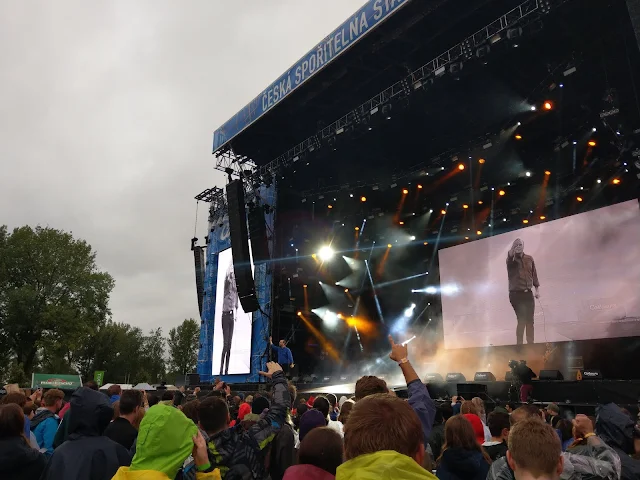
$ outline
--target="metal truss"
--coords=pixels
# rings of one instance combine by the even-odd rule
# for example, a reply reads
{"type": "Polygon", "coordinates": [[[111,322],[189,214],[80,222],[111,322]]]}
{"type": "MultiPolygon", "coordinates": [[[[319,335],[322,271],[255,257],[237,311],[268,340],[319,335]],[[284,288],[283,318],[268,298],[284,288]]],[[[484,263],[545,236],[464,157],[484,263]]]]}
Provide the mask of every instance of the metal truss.
{"type": "MultiPolygon", "coordinates": [[[[275,175],[283,168],[292,165],[305,155],[321,147],[324,142],[333,140],[338,136],[366,121],[395,99],[409,97],[411,93],[433,82],[436,77],[445,72],[447,66],[473,58],[478,48],[489,45],[500,40],[505,31],[536,19],[569,0],[526,0],[464,40],[397,82],[315,134],[309,137],[267,164],[258,168],[256,173],[261,176],[268,174],[275,175]]],[[[222,163],[218,158],[216,168],[223,163],[229,168],[233,163],[226,160],[222,163]]],[[[227,151],[220,155],[228,155],[227,151]]]]}

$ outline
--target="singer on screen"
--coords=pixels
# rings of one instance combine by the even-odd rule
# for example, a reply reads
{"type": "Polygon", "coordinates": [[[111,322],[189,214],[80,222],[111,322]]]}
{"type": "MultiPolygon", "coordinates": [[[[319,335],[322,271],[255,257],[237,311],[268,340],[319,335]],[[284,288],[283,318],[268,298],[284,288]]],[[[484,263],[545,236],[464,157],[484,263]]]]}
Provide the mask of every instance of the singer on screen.
{"type": "Polygon", "coordinates": [[[222,310],[221,321],[223,340],[223,345],[220,368],[220,375],[224,375],[228,374],[231,348],[234,329],[234,324],[237,318],[237,313],[239,300],[237,292],[233,262],[231,262],[228,267],[224,282],[223,306],[222,310]],[[225,358],[226,360],[226,369],[225,366],[225,358]]]}
{"type": "Polygon", "coordinates": [[[524,253],[524,242],[518,237],[513,243],[508,253],[506,261],[509,291],[509,299],[517,318],[516,338],[518,346],[523,344],[523,335],[526,329],[527,344],[534,344],[534,323],[535,303],[533,290],[535,289],[535,298],[539,298],[539,283],[535,264],[533,257],[524,253]]]}

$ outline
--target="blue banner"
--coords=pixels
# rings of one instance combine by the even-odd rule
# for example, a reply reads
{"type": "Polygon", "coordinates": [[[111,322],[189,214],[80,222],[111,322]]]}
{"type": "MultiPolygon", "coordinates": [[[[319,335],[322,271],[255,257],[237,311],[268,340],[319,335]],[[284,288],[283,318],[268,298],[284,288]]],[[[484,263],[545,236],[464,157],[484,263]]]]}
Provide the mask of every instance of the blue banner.
{"type": "Polygon", "coordinates": [[[401,7],[409,2],[409,0],[370,0],[349,19],[321,41],[318,45],[297,62],[286,72],[268,87],[250,103],[214,132],[213,145],[214,153],[281,101],[292,92],[380,24],[401,7]]]}

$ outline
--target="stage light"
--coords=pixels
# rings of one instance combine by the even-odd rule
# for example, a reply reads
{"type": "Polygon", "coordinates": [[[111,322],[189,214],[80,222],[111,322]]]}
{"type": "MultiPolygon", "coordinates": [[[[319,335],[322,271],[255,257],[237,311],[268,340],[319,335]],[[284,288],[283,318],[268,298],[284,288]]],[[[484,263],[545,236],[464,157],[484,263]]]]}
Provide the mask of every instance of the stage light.
{"type": "Polygon", "coordinates": [[[390,244],[388,244],[387,247],[387,248],[391,249],[389,248],[392,248],[392,245],[390,244]]]}
{"type": "Polygon", "coordinates": [[[360,198],[361,202],[366,202],[367,200],[368,199],[364,196],[363,196],[360,198]]]}
{"type": "Polygon", "coordinates": [[[407,318],[411,317],[413,314],[414,310],[416,307],[416,305],[415,304],[411,304],[411,306],[407,308],[404,312],[404,316],[407,318]]]}
{"type": "Polygon", "coordinates": [[[465,169],[465,165],[463,164],[459,164],[458,166],[458,170],[462,171],[463,170],[465,169]]]}
{"type": "Polygon", "coordinates": [[[597,179],[596,181],[599,185],[600,183],[601,185],[602,181],[601,179],[597,179]]]}
{"type": "Polygon", "coordinates": [[[596,126],[595,128],[594,126],[592,129],[592,132],[596,132],[597,130],[596,126]]]}
{"type": "Polygon", "coordinates": [[[535,105],[532,105],[530,108],[531,111],[536,111],[537,109],[535,105]]]}
{"type": "Polygon", "coordinates": [[[523,224],[528,224],[529,222],[529,220],[527,219],[523,219],[523,223],[522,221],[523,224]]]}
{"type": "Polygon", "coordinates": [[[517,140],[521,140],[522,139],[522,135],[518,134],[516,134],[514,138],[517,140]]]}
{"type": "Polygon", "coordinates": [[[538,218],[540,218],[540,220],[545,220],[546,218],[546,216],[542,215],[538,218]]]}
{"type": "Polygon", "coordinates": [[[406,223],[404,221],[400,221],[399,224],[399,225],[403,225],[406,223]]]}
{"type": "Polygon", "coordinates": [[[319,258],[324,262],[324,261],[328,261],[333,258],[333,257],[335,253],[333,249],[329,246],[325,246],[321,247],[318,253],[319,258]]]}
{"type": "Polygon", "coordinates": [[[548,101],[547,100],[544,104],[544,109],[547,110],[552,110],[553,106],[552,102],[548,101]]]}
{"type": "Polygon", "coordinates": [[[483,158],[481,158],[477,161],[481,164],[483,164],[487,161],[483,158]]]}
{"type": "Polygon", "coordinates": [[[410,240],[413,241],[417,240],[416,239],[416,237],[414,236],[410,236],[410,240]]]}
{"type": "Polygon", "coordinates": [[[544,175],[548,175],[547,176],[551,174],[552,173],[548,170],[547,169],[544,173],[546,174],[544,175]]]}
{"type": "Polygon", "coordinates": [[[417,187],[418,189],[422,189],[424,187],[422,185],[418,184],[417,187]]]}
{"type": "Polygon", "coordinates": [[[467,236],[463,237],[466,239],[464,240],[469,240],[469,237],[467,236]]]}
{"type": "Polygon", "coordinates": [[[531,172],[527,171],[526,173],[525,171],[525,176],[527,177],[531,177],[532,173],[531,175],[531,172]]]}
{"type": "Polygon", "coordinates": [[[408,189],[403,189],[402,192],[405,196],[407,194],[409,193],[408,189]]]}
{"type": "Polygon", "coordinates": [[[617,178],[616,178],[612,180],[612,183],[616,185],[621,183],[621,180],[617,178]]]}
{"type": "Polygon", "coordinates": [[[328,205],[328,208],[331,209],[334,207],[332,205],[328,205]]]}
{"type": "Polygon", "coordinates": [[[482,205],[483,203],[482,199],[481,201],[480,199],[478,202],[479,205],[482,205]]]}
{"type": "Polygon", "coordinates": [[[302,312],[300,311],[298,311],[297,314],[297,316],[302,316],[302,312]]]}
{"type": "Polygon", "coordinates": [[[349,195],[351,199],[352,198],[355,196],[352,194],[349,195]]]}
{"type": "Polygon", "coordinates": [[[583,198],[579,196],[575,199],[579,202],[582,202],[583,200],[583,198]]]}
{"type": "Polygon", "coordinates": [[[470,207],[466,204],[464,204],[463,207],[463,209],[467,209],[470,207]]]}
{"type": "Polygon", "coordinates": [[[348,293],[349,291],[348,287],[347,289],[346,287],[344,290],[345,293],[348,293]]]}
{"type": "Polygon", "coordinates": [[[477,231],[476,232],[477,235],[481,235],[483,233],[479,230],[477,231]]]}
{"type": "Polygon", "coordinates": [[[589,146],[591,147],[595,147],[597,144],[594,140],[590,140],[588,143],[589,146]]]}
{"type": "Polygon", "coordinates": [[[503,190],[500,190],[499,192],[499,196],[505,196],[506,194],[507,193],[503,190]]]}
{"type": "Polygon", "coordinates": [[[447,213],[446,210],[442,209],[441,212],[442,215],[445,215],[447,213]]]}
{"type": "Polygon", "coordinates": [[[428,242],[423,242],[423,245],[426,246],[428,245],[428,242]]]}
{"type": "Polygon", "coordinates": [[[356,226],[354,229],[355,231],[359,231],[360,229],[361,228],[356,226]]]}

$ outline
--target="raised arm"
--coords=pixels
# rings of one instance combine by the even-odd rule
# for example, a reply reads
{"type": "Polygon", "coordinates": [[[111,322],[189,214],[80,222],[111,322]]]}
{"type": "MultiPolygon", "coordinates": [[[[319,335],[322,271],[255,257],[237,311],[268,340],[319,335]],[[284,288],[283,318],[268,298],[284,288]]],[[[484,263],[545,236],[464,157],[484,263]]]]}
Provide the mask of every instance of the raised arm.
{"type": "Polygon", "coordinates": [[[249,433],[257,442],[260,448],[263,449],[273,440],[273,438],[285,422],[287,411],[291,403],[290,395],[288,390],[287,381],[280,365],[275,362],[267,362],[267,372],[258,372],[262,375],[272,380],[273,384],[273,402],[266,416],[249,429],[249,433]]]}

